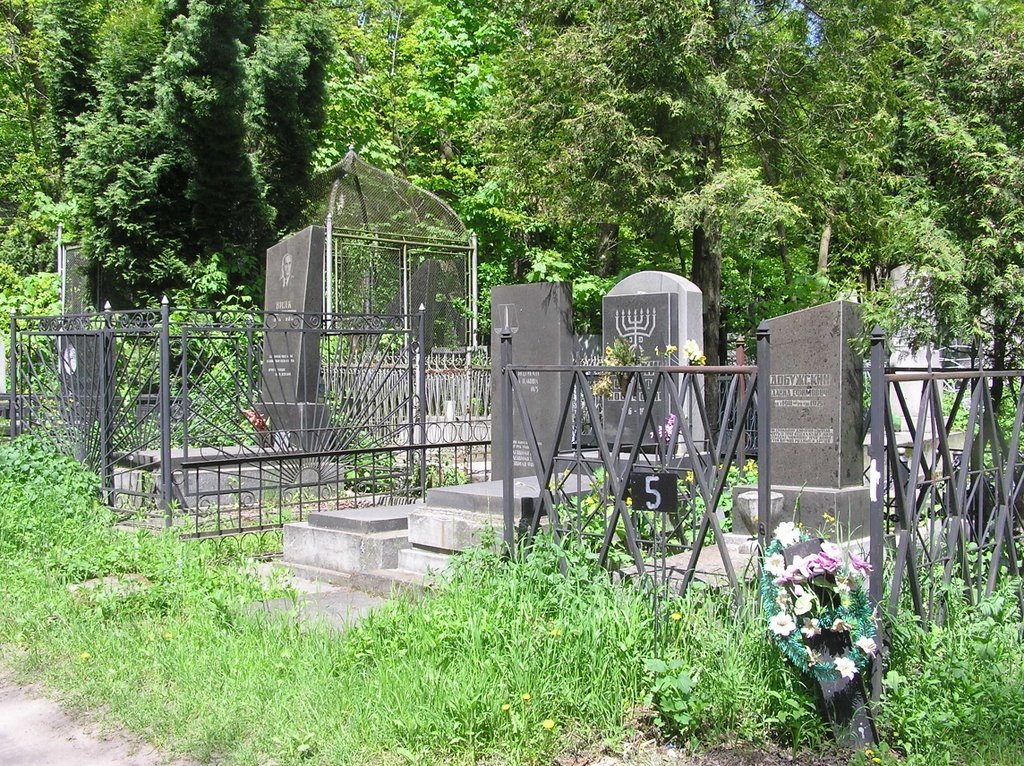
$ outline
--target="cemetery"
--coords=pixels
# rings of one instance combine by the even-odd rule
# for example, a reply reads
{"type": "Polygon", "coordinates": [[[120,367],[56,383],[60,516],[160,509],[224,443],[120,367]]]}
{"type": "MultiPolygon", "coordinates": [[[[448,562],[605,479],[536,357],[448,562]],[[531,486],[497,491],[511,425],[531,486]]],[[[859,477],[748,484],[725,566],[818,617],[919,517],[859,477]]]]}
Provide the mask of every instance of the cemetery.
{"type": "MultiPolygon", "coordinates": [[[[896,5],[687,3],[505,4],[435,0],[407,3],[18,0],[0,13],[0,101],[0,710],[20,711],[36,691],[145,748],[131,764],[427,766],[911,766],[1024,764],[1024,272],[1021,14],[1012,3],[896,5]]],[[[56,747],[76,739],[57,726],[37,734],[0,719],[0,763],[93,762],[56,747]]]]}
{"type": "MultiPolygon", "coordinates": [[[[10,435],[29,434],[97,471],[102,502],[129,525],[160,528],[186,541],[283,535],[282,560],[290,571],[309,580],[340,584],[380,596],[432,586],[475,550],[522,559],[543,540],[610,573],[610,586],[634,590],[652,608],[655,653],[689,597],[710,588],[738,610],[759,609],[778,648],[816,686],[817,703],[838,744],[851,748],[879,746],[873,711],[881,695],[891,623],[903,609],[932,621],[954,608],[950,599],[983,605],[1016,572],[1021,552],[1021,472],[1017,465],[1024,399],[1018,394],[1010,432],[1000,430],[987,381],[1003,372],[896,369],[889,364],[885,336],[876,328],[865,360],[859,305],[839,300],[772,318],[757,328],[752,365],[742,347],[734,364],[708,365],[702,355],[702,295],[692,282],[668,272],[642,271],[622,279],[603,298],[603,355],[584,354],[588,341],[574,333],[573,285],[559,282],[497,286],[491,290],[489,354],[470,346],[435,348],[440,338],[473,340],[477,321],[447,312],[456,298],[477,306],[478,297],[457,292],[475,279],[441,282],[447,258],[468,252],[398,226],[380,243],[357,228],[336,228],[351,212],[336,202],[326,227],[310,226],[267,250],[265,312],[158,309],[11,319],[10,435]],[[362,251],[379,245],[399,264],[378,270],[362,251]]],[[[341,200],[355,176],[341,173],[331,194],[341,200]]],[[[350,154],[347,167],[375,171],[350,154]]]]}

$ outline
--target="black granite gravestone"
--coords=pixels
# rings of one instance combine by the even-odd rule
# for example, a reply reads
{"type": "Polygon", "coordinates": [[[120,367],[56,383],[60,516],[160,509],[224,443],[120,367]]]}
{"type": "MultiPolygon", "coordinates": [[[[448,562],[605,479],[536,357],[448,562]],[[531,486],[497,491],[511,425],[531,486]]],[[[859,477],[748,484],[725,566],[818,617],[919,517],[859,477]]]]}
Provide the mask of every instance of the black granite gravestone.
{"type": "Polygon", "coordinates": [[[328,413],[319,396],[320,374],[320,340],[323,315],[323,272],[325,241],[325,228],[311,226],[268,249],[265,297],[266,319],[262,384],[263,398],[274,434],[273,442],[278,448],[312,449],[319,443],[329,420],[328,413]]]}
{"type": "MultiPolygon", "coordinates": [[[[500,286],[492,288],[492,410],[493,478],[502,479],[505,474],[503,438],[505,425],[502,421],[504,389],[500,363],[500,330],[505,320],[504,311],[510,311],[510,320],[518,326],[512,342],[512,363],[516,365],[572,365],[574,345],[572,310],[572,285],[568,283],[539,283],[524,285],[500,286]]],[[[524,373],[518,378],[524,392],[528,411],[543,454],[550,448],[571,381],[571,373],[524,373]]],[[[518,411],[514,408],[514,421],[512,466],[513,476],[535,476],[535,470],[518,411]]],[[[561,450],[569,446],[569,436],[567,428],[558,446],[561,450]]]]}
{"type": "Polygon", "coordinates": [[[862,332],[857,303],[837,301],[768,320],[771,337],[771,369],[770,380],[771,407],[772,485],[785,496],[784,515],[790,518],[798,504],[800,521],[810,529],[830,528],[824,514],[836,519],[847,536],[867,533],[868,492],[863,480],[863,364],[861,356],[853,349],[850,342],[862,332]]]}

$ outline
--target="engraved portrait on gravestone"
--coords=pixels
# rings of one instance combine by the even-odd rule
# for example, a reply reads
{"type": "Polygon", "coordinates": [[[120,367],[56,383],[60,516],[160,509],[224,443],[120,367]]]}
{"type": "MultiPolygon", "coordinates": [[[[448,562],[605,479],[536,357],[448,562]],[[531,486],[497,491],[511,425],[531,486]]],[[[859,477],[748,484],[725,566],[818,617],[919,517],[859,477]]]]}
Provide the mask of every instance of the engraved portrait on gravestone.
{"type": "Polygon", "coordinates": [[[291,279],[292,269],[292,256],[290,253],[286,253],[282,258],[281,267],[281,287],[284,289],[288,288],[291,279]]]}

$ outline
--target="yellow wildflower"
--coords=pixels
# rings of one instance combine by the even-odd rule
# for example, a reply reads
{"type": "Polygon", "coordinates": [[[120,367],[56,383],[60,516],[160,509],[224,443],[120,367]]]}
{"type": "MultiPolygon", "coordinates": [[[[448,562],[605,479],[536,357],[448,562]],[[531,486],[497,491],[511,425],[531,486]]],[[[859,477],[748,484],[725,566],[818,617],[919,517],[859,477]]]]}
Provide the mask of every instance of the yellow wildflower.
{"type": "Polygon", "coordinates": [[[506,712],[510,711],[511,707],[510,703],[506,703],[501,706],[501,708],[502,712],[506,712]]]}
{"type": "Polygon", "coordinates": [[[525,693],[521,695],[522,700],[526,702],[530,701],[532,699],[532,695],[529,693],[525,693]]]}
{"type": "Polygon", "coordinates": [[[676,611],[671,614],[671,619],[674,621],[680,621],[682,617],[681,613],[677,611],[676,611]]]}
{"type": "Polygon", "coordinates": [[[562,630],[557,627],[555,627],[550,630],[550,635],[555,637],[559,637],[563,635],[562,630]]]}
{"type": "Polygon", "coordinates": [[[80,655],[80,660],[83,661],[87,661],[91,658],[91,654],[87,651],[83,651],[80,655]]]}
{"type": "Polygon", "coordinates": [[[170,640],[173,638],[173,634],[169,632],[165,632],[162,637],[166,640],[170,640]]]}
{"type": "Polygon", "coordinates": [[[872,763],[878,764],[881,763],[881,759],[878,757],[874,757],[870,760],[872,760],[872,763]]]}
{"type": "Polygon", "coordinates": [[[554,727],[556,722],[549,718],[544,720],[542,723],[542,727],[547,731],[551,731],[554,727]]]}

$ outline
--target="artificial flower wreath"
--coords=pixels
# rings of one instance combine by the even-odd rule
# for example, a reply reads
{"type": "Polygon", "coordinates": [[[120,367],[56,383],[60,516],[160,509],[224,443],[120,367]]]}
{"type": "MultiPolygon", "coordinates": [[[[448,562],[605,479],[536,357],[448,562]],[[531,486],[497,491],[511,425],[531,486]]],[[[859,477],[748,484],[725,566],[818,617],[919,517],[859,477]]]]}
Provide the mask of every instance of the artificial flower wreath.
{"type": "Polygon", "coordinates": [[[852,679],[866,668],[869,660],[877,654],[875,619],[867,590],[866,577],[872,568],[855,553],[848,553],[834,543],[821,540],[820,551],[808,556],[795,556],[793,562],[787,566],[783,550],[811,538],[792,522],[784,522],[777,526],[774,537],[765,552],[760,585],[761,598],[771,638],[786,658],[818,681],[852,679]],[[806,641],[828,631],[849,634],[849,647],[840,655],[830,658],[817,653],[806,641]]]}

